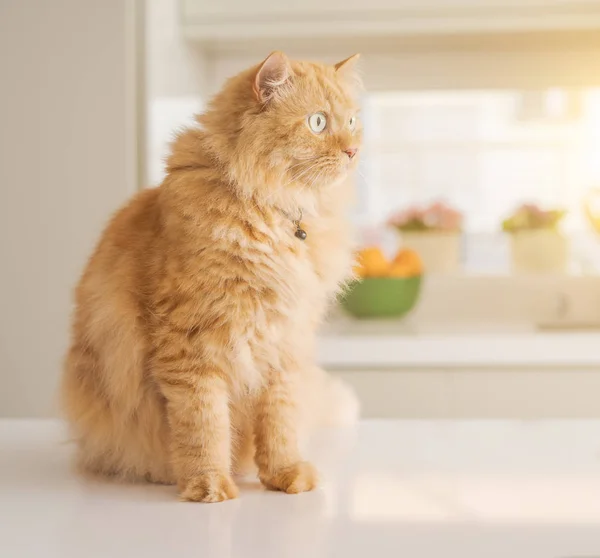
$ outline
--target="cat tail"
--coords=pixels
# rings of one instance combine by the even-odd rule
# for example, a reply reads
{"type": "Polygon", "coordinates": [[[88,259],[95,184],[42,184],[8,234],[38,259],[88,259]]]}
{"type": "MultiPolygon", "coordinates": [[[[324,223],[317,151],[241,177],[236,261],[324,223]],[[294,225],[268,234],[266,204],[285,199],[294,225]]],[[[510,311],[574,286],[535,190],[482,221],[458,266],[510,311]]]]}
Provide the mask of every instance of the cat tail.
{"type": "Polygon", "coordinates": [[[315,366],[309,371],[308,381],[303,384],[306,392],[302,398],[305,420],[312,428],[327,427],[342,427],[356,424],[360,414],[360,403],[352,387],[341,379],[332,375],[319,367],[315,366]]]}

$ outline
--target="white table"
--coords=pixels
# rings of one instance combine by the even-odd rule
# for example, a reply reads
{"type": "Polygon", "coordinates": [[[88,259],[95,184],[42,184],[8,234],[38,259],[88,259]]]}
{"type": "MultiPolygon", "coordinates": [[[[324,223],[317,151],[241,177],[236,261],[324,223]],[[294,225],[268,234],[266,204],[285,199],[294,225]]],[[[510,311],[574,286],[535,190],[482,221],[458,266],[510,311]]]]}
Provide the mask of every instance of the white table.
{"type": "Polygon", "coordinates": [[[600,420],[528,422],[486,421],[365,421],[355,430],[319,433],[310,451],[325,478],[321,490],[297,496],[266,492],[255,481],[242,482],[239,500],[211,505],[178,503],[173,486],[125,485],[85,481],[74,475],[69,468],[70,446],[65,443],[61,423],[50,421],[0,421],[0,557],[89,558],[101,557],[120,558],[319,558],[323,557],[414,558],[535,558],[600,556],[600,420]]]}

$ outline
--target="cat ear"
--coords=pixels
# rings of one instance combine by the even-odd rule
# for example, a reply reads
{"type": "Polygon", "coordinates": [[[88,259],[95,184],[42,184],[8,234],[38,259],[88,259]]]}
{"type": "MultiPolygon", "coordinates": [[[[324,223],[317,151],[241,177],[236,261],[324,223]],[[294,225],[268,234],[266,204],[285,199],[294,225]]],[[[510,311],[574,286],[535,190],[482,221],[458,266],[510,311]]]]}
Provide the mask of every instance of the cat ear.
{"type": "Polygon", "coordinates": [[[262,102],[267,102],[276,94],[278,89],[287,82],[293,72],[288,58],[283,52],[275,51],[268,56],[260,66],[255,77],[253,89],[258,100],[262,102]]]}
{"type": "Polygon", "coordinates": [[[356,65],[360,57],[359,52],[338,63],[334,65],[336,72],[341,73],[351,72],[352,71],[356,71],[356,65]]]}
{"type": "Polygon", "coordinates": [[[337,75],[349,85],[358,90],[362,89],[362,81],[358,72],[357,64],[361,54],[354,54],[348,58],[334,65],[337,75]]]}

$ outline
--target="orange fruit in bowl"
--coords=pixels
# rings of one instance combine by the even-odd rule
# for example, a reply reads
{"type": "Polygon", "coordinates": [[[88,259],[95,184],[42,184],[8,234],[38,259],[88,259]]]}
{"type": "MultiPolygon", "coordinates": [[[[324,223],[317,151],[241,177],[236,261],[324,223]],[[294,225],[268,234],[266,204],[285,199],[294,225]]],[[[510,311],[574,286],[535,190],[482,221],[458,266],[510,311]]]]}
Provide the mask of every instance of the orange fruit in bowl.
{"type": "Polygon", "coordinates": [[[390,270],[390,276],[397,277],[409,277],[422,275],[423,271],[423,264],[420,257],[416,251],[409,249],[401,249],[396,255],[392,263],[390,270]]]}
{"type": "Polygon", "coordinates": [[[415,276],[413,268],[408,264],[400,262],[393,262],[389,270],[389,277],[402,278],[406,278],[410,277],[415,276]]]}
{"type": "Polygon", "coordinates": [[[361,250],[357,253],[357,263],[353,270],[358,277],[382,277],[387,276],[390,268],[390,264],[379,247],[368,247],[361,250]]]}

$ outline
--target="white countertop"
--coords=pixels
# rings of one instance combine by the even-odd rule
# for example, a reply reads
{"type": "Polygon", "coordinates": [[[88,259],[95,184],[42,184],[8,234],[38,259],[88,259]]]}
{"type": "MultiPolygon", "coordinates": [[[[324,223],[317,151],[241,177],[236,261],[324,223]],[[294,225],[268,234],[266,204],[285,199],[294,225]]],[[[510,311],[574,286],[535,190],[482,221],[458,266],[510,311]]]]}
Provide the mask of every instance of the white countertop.
{"type": "Polygon", "coordinates": [[[494,421],[390,421],[364,422],[355,430],[320,433],[310,451],[324,478],[321,490],[297,496],[266,492],[255,481],[242,482],[240,498],[229,503],[204,505],[178,502],[173,486],[125,485],[86,481],[75,476],[69,469],[70,446],[65,443],[60,423],[49,421],[0,421],[0,557],[88,558],[103,557],[285,558],[366,557],[548,558],[600,556],[600,420],[524,422],[494,421]]]}

